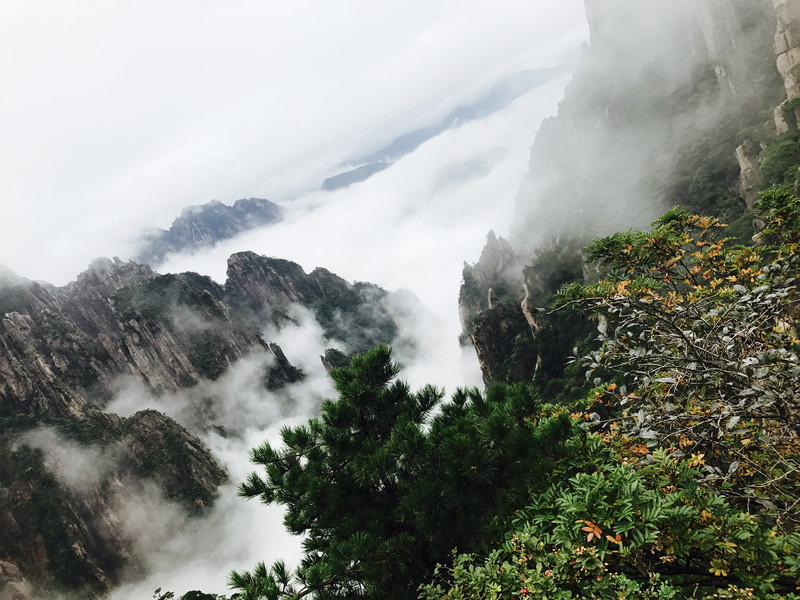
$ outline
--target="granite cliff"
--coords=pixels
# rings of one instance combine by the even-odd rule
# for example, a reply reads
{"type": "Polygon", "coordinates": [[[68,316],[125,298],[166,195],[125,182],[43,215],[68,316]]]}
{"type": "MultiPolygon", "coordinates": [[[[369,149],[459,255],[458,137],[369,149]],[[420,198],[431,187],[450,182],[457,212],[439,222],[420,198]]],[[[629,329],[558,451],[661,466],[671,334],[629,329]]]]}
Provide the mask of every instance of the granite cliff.
{"type": "MultiPolygon", "coordinates": [[[[475,346],[487,381],[496,378],[496,365],[510,362],[515,348],[547,345],[562,355],[551,369],[534,359],[535,375],[543,386],[564,376],[563,364],[576,342],[591,335],[591,325],[559,322],[535,309],[546,305],[561,284],[592,277],[583,270],[582,249],[590,239],[630,227],[642,227],[671,206],[679,205],[691,211],[718,216],[731,224],[730,233],[746,242],[753,234],[753,216],[748,212],[764,182],[762,164],[776,135],[797,128],[796,106],[792,102],[800,92],[798,73],[800,57],[800,3],[794,0],[681,0],[667,3],[656,0],[585,0],[591,39],[555,116],[543,122],[532,148],[529,171],[518,192],[515,216],[507,241],[498,242],[492,234],[477,264],[465,266],[459,304],[464,334],[475,346]],[[490,344],[480,332],[498,319],[497,304],[522,308],[504,311],[502,331],[515,332],[502,343],[492,337],[490,344]],[[524,345],[518,333],[526,330],[524,345]]],[[[502,371],[506,379],[529,379],[528,370],[510,366],[502,371]]]]}
{"type": "Polygon", "coordinates": [[[380,343],[391,343],[398,329],[384,305],[387,292],[369,283],[351,284],[322,268],[307,275],[297,263],[243,252],[230,257],[227,281],[223,285],[195,273],[160,275],[144,264],[99,258],[73,282],[62,287],[31,281],[4,270],[0,277],[0,530],[11,533],[0,540],[1,594],[22,598],[32,589],[69,590],[88,598],[105,593],[141,568],[134,532],[126,521],[126,507],[137,498],[159,497],[200,518],[214,501],[219,486],[229,481],[228,473],[196,435],[207,428],[226,433],[212,407],[201,407],[183,424],[145,406],[125,418],[106,412],[122,381],[133,382],[155,398],[211,382],[245,357],[256,357],[261,365],[263,387],[275,390],[303,379],[304,375],[278,345],[263,338],[263,333],[296,322],[302,309],[318,321],[331,345],[322,364],[341,363],[349,355],[380,343]]]}

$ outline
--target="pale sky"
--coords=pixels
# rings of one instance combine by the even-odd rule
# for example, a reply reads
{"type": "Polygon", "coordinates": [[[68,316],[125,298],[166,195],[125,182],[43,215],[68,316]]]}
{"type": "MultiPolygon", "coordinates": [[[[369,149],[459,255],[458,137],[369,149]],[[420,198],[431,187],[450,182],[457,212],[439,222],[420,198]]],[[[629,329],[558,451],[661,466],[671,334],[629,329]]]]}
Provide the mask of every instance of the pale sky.
{"type": "MultiPolygon", "coordinates": [[[[402,133],[433,123],[455,105],[466,102],[504,75],[523,69],[550,67],[574,58],[587,35],[582,0],[402,0],[296,0],[288,3],[271,0],[1,0],[0,13],[0,195],[3,205],[3,234],[0,239],[0,261],[22,276],[63,284],[71,280],[96,256],[131,256],[130,242],[144,227],[167,227],[183,207],[216,199],[229,204],[240,197],[263,197],[285,203],[314,188],[343,160],[378,147],[402,133]]],[[[526,131],[530,143],[539,124],[533,114],[526,131]]]]}

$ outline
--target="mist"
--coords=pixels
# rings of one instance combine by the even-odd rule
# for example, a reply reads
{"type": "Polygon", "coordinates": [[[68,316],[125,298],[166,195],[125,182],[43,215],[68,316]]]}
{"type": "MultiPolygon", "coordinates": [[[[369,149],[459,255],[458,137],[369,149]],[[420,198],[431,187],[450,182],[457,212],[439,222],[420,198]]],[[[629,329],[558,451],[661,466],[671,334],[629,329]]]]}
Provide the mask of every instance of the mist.
{"type": "MultiPolygon", "coordinates": [[[[145,576],[130,572],[129,581],[110,594],[110,600],[132,600],[149,597],[156,588],[173,591],[178,595],[196,589],[211,593],[227,593],[227,574],[234,569],[252,568],[258,561],[269,563],[282,558],[295,567],[301,558],[301,539],[287,534],[282,523],[283,509],[238,498],[236,488],[255,467],[249,462],[249,451],[266,440],[279,447],[282,427],[300,425],[316,415],[323,399],[337,397],[331,380],[320,359],[326,347],[337,346],[345,352],[348,347],[327,340],[311,312],[295,304],[289,315],[295,321],[278,329],[270,325],[262,331],[266,340],[279,344],[291,362],[305,372],[305,380],[273,391],[263,389],[264,368],[274,360],[269,352],[256,352],[232,365],[217,381],[207,381],[177,393],[156,395],[132,378],[119,378],[114,397],[105,410],[124,417],[148,407],[166,413],[203,440],[230,473],[231,484],[220,487],[218,500],[208,513],[194,519],[187,516],[178,505],[163,498],[158,489],[150,485],[144,491],[119,497],[115,508],[124,532],[132,536],[136,556],[142,558],[145,576]]],[[[385,306],[401,326],[395,344],[395,358],[403,367],[400,378],[407,380],[437,381],[440,356],[420,344],[438,342],[420,332],[439,326],[410,292],[395,292],[387,297],[385,306]]],[[[101,473],[99,458],[92,450],[81,449],[85,457],[76,463],[91,465],[101,473]]],[[[48,444],[53,454],[63,451],[64,442],[54,445],[51,437],[39,440],[40,447],[48,444]]]]}
{"type": "MultiPolygon", "coordinates": [[[[582,0],[504,1],[490,5],[476,0],[374,4],[351,0],[336,5],[308,0],[288,7],[273,1],[236,0],[224,6],[180,0],[121,6],[94,4],[78,8],[14,0],[0,8],[0,56],[6,75],[0,85],[0,193],[7,199],[0,260],[25,277],[64,285],[98,255],[134,256],[142,230],[167,226],[185,206],[257,196],[277,202],[285,209],[285,220],[194,254],[170,256],[158,272],[194,271],[224,283],[227,258],[236,251],[252,251],[298,262],[307,272],[321,266],[352,282],[366,280],[390,291],[383,304],[399,325],[393,353],[412,389],[429,383],[447,389],[482,384],[474,350],[460,348],[457,300],[463,262],[477,260],[489,229],[505,232],[512,226],[516,193],[528,167],[530,145],[543,118],[554,115],[587,33],[582,0]],[[319,190],[322,181],[407,133],[439,123],[458,106],[469,104],[502,79],[521,70],[564,67],[557,78],[485,118],[454,124],[367,180],[332,192],[319,190]]],[[[227,573],[282,558],[296,565],[301,541],[284,533],[281,509],[238,499],[235,486],[250,473],[249,450],[267,440],[278,444],[281,427],[306,422],[335,391],[319,357],[332,345],[310,313],[297,308],[291,325],[263,330],[264,339],[279,344],[290,361],[307,375],[304,381],[276,390],[264,391],[262,375],[274,359],[269,352],[256,352],[230,367],[221,377],[178,392],[156,395],[134,378],[120,378],[105,410],[124,417],[149,407],[165,413],[201,438],[228,469],[231,479],[208,514],[192,520],[153,487],[118,498],[116,510],[123,532],[135,538],[134,552],[144,561],[145,578],[135,573],[109,597],[113,600],[150,598],[154,589],[227,593],[227,573]]],[[[106,457],[39,432],[31,441],[54,455],[47,464],[67,487],[92,486],[106,470],[106,457]],[[66,470],[55,456],[64,449],[76,469],[66,470]]],[[[206,327],[188,314],[175,314],[182,326],[206,327]]]]}
{"type": "Polygon", "coordinates": [[[574,59],[587,34],[582,0],[503,1],[489,5],[478,1],[376,3],[348,0],[334,4],[310,0],[288,6],[276,1],[235,0],[223,5],[185,0],[118,4],[53,5],[42,0],[9,0],[0,9],[0,61],[5,75],[0,83],[0,123],[4,132],[0,145],[0,187],[7,230],[0,243],[0,260],[19,274],[60,285],[68,282],[96,256],[131,256],[138,234],[149,227],[166,227],[184,207],[216,199],[226,202],[256,196],[287,203],[316,187],[349,160],[371,153],[404,133],[436,123],[456,106],[468,103],[505,76],[520,70],[557,66],[574,59]]]}
{"type": "Polygon", "coordinates": [[[369,281],[391,291],[405,290],[410,293],[408,309],[416,316],[405,318],[404,339],[414,340],[415,358],[401,356],[409,383],[418,387],[431,382],[452,391],[459,386],[480,385],[481,377],[473,350],[464,350],[457,345],[460,328],[457,302],[463,262],[477,260],[489,229],[506,232],[511,224],[517,190],[527,170],[530,144],[540,120],[555,112],[569,76],[565,75],[523,96],[507,108],[487,118],[444,131],[386,169],[361,182],[338,191],[314,191],[286,204],[286,216],[280,223],[248,232],[196,254],[170,256],[159,270],[168,272],[197,271],[224,282],[227,257],[237,251],[250,250],[269,256],[289,258],[309,271],[320,265],[351,281],[369,281]]]}
{"type": "MultiPolygon", "coordinates": [[[[776,21],[763,17],[774,13],[768,0],[736,1],[723,11],[723,20],[704,2],[646,0],[639,2],[589,0],[586,11],[592,32],[591,46],[567,89],[557,117],[545,121],[532,150],[529,173],[519,189],[509,240],[522,255],[566,239],[585,241],[628,228],[643,228],[669,208],[681,204],[691,209],[692,197],[704,193],[701,161],[718,152],[717,166],[724,165],[739,176],[734,154],[741,130],[764,122],[761,107],[780,104],[780,87],[772,47],[776,21]]],[[[717,206],[718,212],[738,217],[746,209],[743,201],[735,206],[717,206]]]]}
{"type": "Polygon", "coordinates": [[[252,568],[259,561],[271,562],[280,558],[296,566],[301,555],[299,538],[288,535],[283,528],[281,508],[243,500],[236,495],[236,488],[254,468],[249,461],[249,451],[266,440],[279,445],[281,427],[301,424],[316,414],[323,399],[335,397],[335,391],[319,357],[330,344],[309,311],[296,306],[292,316],[297,322],[279,330],[267,329],[264,333],[266,338],[280,345],[290,360],[304,371],[307,379],[275,391],[265,390],[263,384],[264,369],[273,359],[268,352],[259,352],[237,362],[216,381],[202,383],[174,394],[155,396],[137,382],[126,378],[118,381],[118,391],[106,410],[125,416],[146,407],[164,412],[201,438],[228,470],[232,483],[219,488],[218,500],[208,514],[195,518],[186,517],[177,506],[150,492],[143,498],[126,498],[120,512],[126,525],[138,527],[136,549],[145,560],[145,579],[135,577],[110,595],[113,600],[132,600],[151,596],[156,587],[173,591],[179,595],[195,588],[210,593],[228,593],[227,576],[232,569],[252,568]]]}

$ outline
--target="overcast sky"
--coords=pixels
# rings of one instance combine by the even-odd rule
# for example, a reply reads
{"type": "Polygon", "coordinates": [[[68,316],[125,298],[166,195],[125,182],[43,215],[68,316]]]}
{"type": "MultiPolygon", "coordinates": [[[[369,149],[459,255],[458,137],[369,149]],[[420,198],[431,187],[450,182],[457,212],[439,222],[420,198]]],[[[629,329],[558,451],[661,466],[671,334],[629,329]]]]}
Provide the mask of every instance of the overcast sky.
{"type": "MultiPolygon", "coordinates": [[[[64,0],[3,0],[0,5],[0,193],[3,205],[0,261],[26,277],[62,284],[71,280],[97,255],[129,255],[131,239],[145,226],[167,227],[184,206],[214,199],[229,203],[238,198],[257,196],[285,202],[318,185],[340,161],[393,139],[397,134],[431,123],[502,76],[520,69],[552,66],[573,58],[586,35],[582,0],[402,0],[296,0],[287,3],[268,0],[64,0]]],[[[529,138],[539,124],[529,122],[529,138]]]]}

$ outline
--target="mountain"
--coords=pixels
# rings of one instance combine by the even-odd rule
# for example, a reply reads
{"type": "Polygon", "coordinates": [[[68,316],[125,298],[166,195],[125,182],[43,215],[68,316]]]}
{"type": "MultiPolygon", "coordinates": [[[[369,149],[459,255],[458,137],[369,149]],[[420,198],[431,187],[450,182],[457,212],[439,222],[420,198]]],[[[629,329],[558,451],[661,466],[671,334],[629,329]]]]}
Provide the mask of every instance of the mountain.
{"type": "Polygon", "coordinates": [[[181,513],[200,519],[214,502],[219,485],[230,481],[225,469],[197,436],[210,429],[226,436],[238,433],[226,419],[231,409],[201,391],[182,414],[181,423],[144,405],[125,418],[108,411],[122,381],[156,398],[183,390],[200,389],[246,358],[257,363],[264,392],[294,384],[305,377],[279,346],[261,337],[266,327],[273,331],[297,322],[300,306],[316,319],[331,347],[321,359],[327,367],[344,364],[352,354],[381,343],[391,343],[399,331],[388,305],[389,293],[370,283],[351,284],[323,268],[306,274],[297,263],[242,252],[231,256],[224,286],[196,273],[160,274],[143,264],[99,258],[72,283],[62,287],[31,281],[4,269],[0,275],[0,530],[0,559],[7,586],[24,588],[32,583],[53,593],[64,589],[94,598],[141,571],[143,564],[131,515],[134,505],[162,498],[181,513]]]}
{"type": "Polygon", "coordinates": [[[737,0],[723,4],[706,0],[585,1],[592,41],[566,90],[557,115],[544,121],[532,147],[529,171],[517,194],[515,214],[508,240],[491,235],[477,264],[465,264],[459,304],[464,335],[476,348],[486,380],[520,380],[531,374],[519,365],[532,363],[540,384],[564,386],[564,361],[591,334],[593,325],[537,312],[536,307],[546,307],[561,284],[589,280],[594,276],[584,265],[582,250],[591,239],[631,227],[643,227],[671,206],[679,205],[693,212],[718,216],[731,224],[729,234],[746,243],[753,234],[753,217],[749,212],[760,186],[764,163],[772,145],[797,125],[792,102],[798,95],[798,54],[800,50],[800,3],[793,0],[737,0]]]}
{"type": "Polygon", "coordinates": [[[174,220],[169,230],[154,229],[143,234],[142,247],[135,260],[155,267],[159,265],[169,253],[192,252],[231,238],[245,231],[280,221],[283,216],[283,208],[265,199],[251,198],[237,200],[231,207],[215,200],[205,204],[185,208],[179,217],[174,220]]]}
{"type": "MultiPolygon", "coordinates": [[[[291,261],[243,252],[231,255],[224,285],[196,273],[159,274],[146,264],[99,258],[72,283],[60,288],[0,269],[0,531],[0,597],[29,598],[32,584],[49,598],[62,590],[96,598],[144,569],[142,551],[137,545],[136,508],[156,498],[168,503],[182,519],[203,518],[230,475],[199,438],[203,432],[236,436],[225,402],[205,392],[246,360],[255,365],[261,391],[287,389],[305,378],[298,359],[264,336],[311,317],[329,346],[320,359],[326,368],[346,365],[352,354],[397,339],[401,315],[388,292],[370,283],[351,283],[320,267],[308,273],[291,261]],[[114,414],[124,384],[155,400],[186,391],[188,408],[175,419],[138,403],[130,414],[114,414]]],[[[571,310],[546,310],[562,284],[595,282],[602,274],[585,263],[585,245],[596,236],[643,225],[673,204],[731,221],[730,234],[746,245],[757,227],[750,209],[757,191],[774,182],[795,182],[800,164],[800,75],[800,0],[674,0],[586,0],[592,38],[556,116],[544,123],[532,147],[530,170],[518,193],[514,222],[507,239],[492,232],[477,263],[464,265],[459,307],[464,341],[474,345],[486,383],[534,381],[564,419],[563,401],[586,397],[588,383],[577,365],[564,366],[570,355],[581,355],[596,342],[598,324],[571,310]]],[[[250,199],[226,208],[218,203],[187,209],[168,231],[153,233],[141,257],[155,265],[169,252],[196,249],[281,216],[278,208],[265,200],[250,199]]],[[[473,118],[524,91],[536,79],[529,75],[477,106],[458,110],[434,128],[414,131],[361,161],[363,166],[329,186],[341,187],[369,175],[458,120],[473,118]]],[[[479,480],[493,468],[470,448],[453,447],[450,453],[469,460],[452,473],[479,480]]],[[[582,553],[603,523],[582,512],[560,521],[592,534],[578,533],[582,553]]],[[[442,414],[468,413],[467,395],[479,412],[488,406],[477,391],[466,392],[442,414]]],[[[475,430],[489,448],[506,421],[481,422],[476,415],[475,430]]],[[[398,452],[397,464],[410,473],[416,468],[406,452],[398,452]]],[[[507,422],[526,429],[532,420],[521,413],[507,422]]],[[[621,538],[597,534],[597,542],[619,545],[621,538]]],[[[719,515],[698,511],[698,518],[713,524],[719,515]]],[[[375,488],[390,493],[395,480],[388,478],[375,488]]],[[[358,402],[361,387],[352,384],[346,391],[358,402]]],[[[667,554],[658,566],[667,572],[672,564],[667,554]]],[[[348,415],[340,415],[334,424],[346,428],[348,415]]],[[[300,446],[309,436],[299,430],[295,440],[300,446]]],[[[397,436],[417,440],[405,427],[397,436]]],[[[458,488],[457,502],[472,503],[458,488]]],[[[425,509],[406,514],[425,519],[425,509]]],[[[381,462],[360,461],[360,470],[381,462]]],[[[520,405],[524,387],[514,387],[520,405]]],[[[708,569],[693,574],[710,580],[708,569]]],[[[648,446],[634,450],[647,458],[648,446]]],[[[710,574],[724,579],[722,567],[710,574]]]]}
{"type": "Polygon", "coordinates": [[[450,128],[472,120],[482,119],[511,105],[515,100],[533,90],[555,79],[566,71],[563,67],[518,71],[496,83],[472,103],[455,108],[436,125],[418,129],[401,135],[385,146],[370,154],[350,161],[357,167],[348,169],[323,181],[322,189],[329,191],[340,189],[365,180],[388,167],[405,155],[410,153],[424,143],[450,128]]]}

